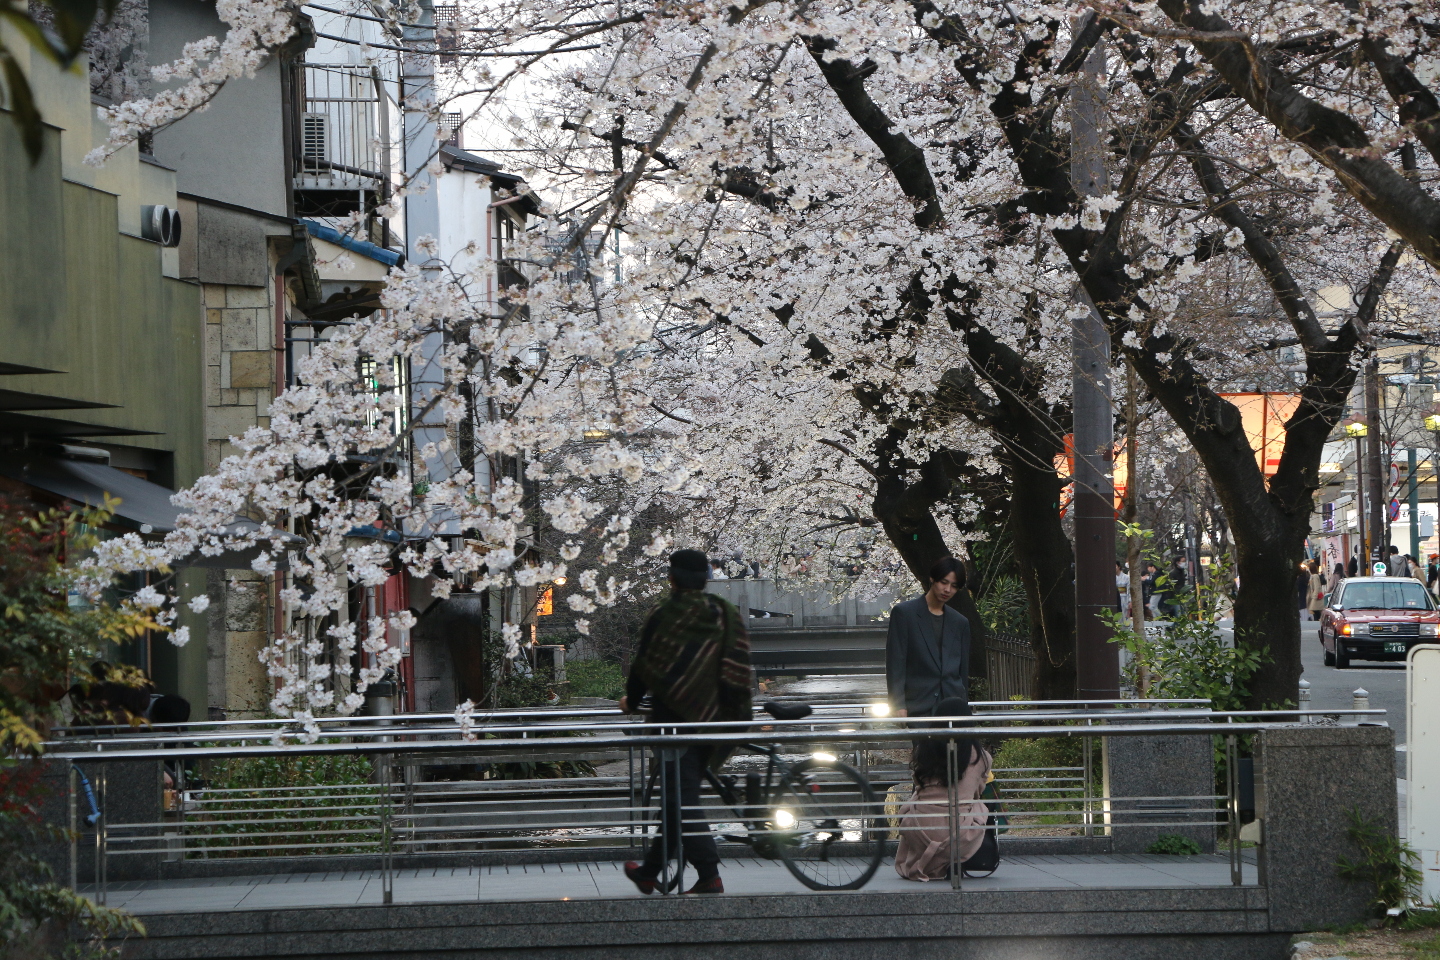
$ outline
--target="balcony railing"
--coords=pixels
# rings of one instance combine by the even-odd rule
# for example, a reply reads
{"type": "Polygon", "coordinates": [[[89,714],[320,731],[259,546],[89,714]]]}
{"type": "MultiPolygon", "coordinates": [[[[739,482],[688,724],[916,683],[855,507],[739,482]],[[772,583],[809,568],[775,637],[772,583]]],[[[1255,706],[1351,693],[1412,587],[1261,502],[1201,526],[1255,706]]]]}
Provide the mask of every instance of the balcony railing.
{"type": "Polygon", "coordinates": [[[388,135],[382,111],[381,95],[370,67],[303,63],[296,66],[297,138],[295,187],[299,190],[374,191],[387,179],[384,169],[386,160],[384,145],[388,135]]]}

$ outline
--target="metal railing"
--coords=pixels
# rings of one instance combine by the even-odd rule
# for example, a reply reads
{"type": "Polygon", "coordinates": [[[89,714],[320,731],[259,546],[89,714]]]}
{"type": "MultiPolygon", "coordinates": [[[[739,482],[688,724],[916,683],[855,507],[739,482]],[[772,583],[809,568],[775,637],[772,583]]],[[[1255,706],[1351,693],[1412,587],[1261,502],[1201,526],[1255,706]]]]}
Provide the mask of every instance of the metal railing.
{"type": "Polygon", "coordinates": [[[301,93],[296,128],[296,187],[300,189],[375,190],[385,178],[382,142],[388,134],[384,129],[381,98],[373,70],[369,66],[300,63],[295,66],[296,87],[301,93]]]}
{"type": "MultiPolygon", "coordinates": [[[[472,739],[464,739],[449,714],[325,719],[321,743],[276,743],[290,726],[281,721],[219,721],[137,732],[66,730],[48,746],[48,757],[71,762],[71,883],[78,883],[78,847],[93,843],[95,884],[103,904],[110,857],[161,861],[319,856],[379,860],[386,902],[392,897],[395,861],[444,856],[496,861],[632,854],[658,832],[666,785],[656,774],[656,752],[700,745],[741,746],[727,768],[738,779],[761,769],[769,749],[791,762],[815,755],[837,758],[859,770],[874,796],[845,795],[839,768],[822,763],[813,773],[814,792],[836,794],[837,859],[865,855],[866,845],[892,843],[908,829],[885,804],[904,795],[911,776],[902,756],[915,741],[970,736],[988,744],[1011,738],[1081,740],[1078,764],[1000,768],[993,773],[1010,821],[1007,842],[1059,831],[1077,837],[1111,836],[1132,826],[1224,829],[1234,884],[1241,883],[1236,738],[1307,716],[1304,711],[1214,712],[1187,701],[975,703],[977,714],[937,729],[935,720],[879,718],[869,703],[819,703],[813,716],[793,722],[760,717],[750,731],[736,731],[734,723],[648,725],[606,709],[509,711],[477,717],[472,739]],[[1226,790],[1179,797],[1110,795],[1101,776],[1104,753],[1117,736],[1221,736],[1228,761],[1226,790]],[[296,763],[336,757],[368,757],[368,777],[355,783],[219,785],[207,766],[277,758],[296,763]],[[161,761],[174,781],[172,799],[154,819],[111,823],[106,814],[108,767],[161,761]],[[568,763],[572,776],[548,778],[522,774],[539,763],[568,763]],[[462,779],[434,779],[438,767],[461,768],[462,779]],[[92,803],[93,824],[82,830],[80,809],[92,803]],[[1162,813],[1136,814],[1143,803],[1162,804],[1162,813]],[[91,779],[80,781],[84,768],[103,761],[91,779]]],[[[699,814],[723,842],[750,842],[758,851],[774,844],[770,796],[742,809],[706,797],[699,814]]],[[[1357,718],[1383,715],[1379,709],[1312,713],[1357,718]]]]}
{"type": "Polygon", "coordinates": [[[1035,679],[1037,660],[1035,652],[1028,640],[999,633],[992,633],[985,641],[985,655],[990,698],[997,700],[1009,700],[1017,697],[1029,700],[1035,696],[1035,679]]]}

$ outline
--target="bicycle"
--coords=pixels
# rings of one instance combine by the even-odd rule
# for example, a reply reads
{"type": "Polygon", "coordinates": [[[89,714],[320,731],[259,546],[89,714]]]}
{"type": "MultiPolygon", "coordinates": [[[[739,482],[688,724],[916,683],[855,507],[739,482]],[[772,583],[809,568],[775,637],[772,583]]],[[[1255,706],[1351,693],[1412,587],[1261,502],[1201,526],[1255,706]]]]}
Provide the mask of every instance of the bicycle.
{"type": "MultiPolygon", "coordinates": [[[[744,775],[744,796],[737,792],[738,776],[705,770],[704,778],[746,831],[742,834],[720,834],[720,839],[746,844],[762,859],[779,858],[801,883],[814,890],[852,890],[861,888],[873,877],[884,855],[883,810],[866,776],[829,754],[816,753],[795,764],[784,760],[777,745],[745,743],[743,748],[766,757],[764,776],[753,770],[744,775]]],[[[661,771],[658,764],[646,781],[642,802],[647,838],[662,829],[656,793],[661,771]]],[[[809,704],[770,702],[762,708],[777,720],[800,720],[812,713],[809,704]]],[[[680,886],[683,854],[675,849],[656,881],[668,893],[680,886]]]]}

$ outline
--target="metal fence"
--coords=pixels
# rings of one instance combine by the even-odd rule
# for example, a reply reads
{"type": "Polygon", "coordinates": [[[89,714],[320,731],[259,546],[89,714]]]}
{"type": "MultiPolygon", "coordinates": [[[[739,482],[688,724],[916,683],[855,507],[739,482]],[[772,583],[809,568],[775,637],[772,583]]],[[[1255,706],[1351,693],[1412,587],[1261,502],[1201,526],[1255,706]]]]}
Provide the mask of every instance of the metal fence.
{"type": "MultiPolygon", "coordinates": [[[[1108,836],[1132,826],[1220,829],[1229,845],[1233,882],[1240,883],[1239,786],[1235,778],[1237,737],[1298,716],[1296,712],[1213,713],[1195,701],[976,703],[977,715],[945,721],[890,719],[876,705],[830,702],[802,721],[761,718],[746,732],[724,724],[650,725],[605,709],[516,711],[480,716],[467,740],[447,714],[326,720],[321,743],[282,742],[296,732],[281,722],[202,722],[178,729],[97,735],[92,731],[63,731],[46,753],[71,765],[72,883],[77,883],[77,846],[93,843],[95,880],[102,903],[111,859],[155,863],[202,859],[254,860],[276,857],[379,859],[388,903],[396,861],[438,856],[476,859],[628,858],[658,831],[669,786],[656,757],[694,745],[735,747],[735,754],[702,803],[701,815],[725,847],[783,860],[806,885],[833,888],[892,850],[895,840],[912,825],[899,818],[897,804],[909,795],[908,749],[918,741],[968,736],[992,745],[1009,738],[1080,740],[1079,763],[994,769],[1010,843],[1041,835],[1108,836]],[[1227,756],[1227,789],[1177,797],[1108,795],[1102,775],[1105,752],[1116,737],[1170,735],[1218,738],[1227,756]],[[362,783],[217,785],[208,764],[302,763],[349,757],[369,760],[362,783]],[[106,777],[118,762],[156,774],[161,763],[173,782],[156,817],[112,822],[107,813],[106,777]],[[1164,815],[1128,816],[1119,811],[1148,804],[1164,815]],[[95,789],[82,773],[97,770],[95,789]]],[[[1339,711],[1368,717],[1384,711],[1339,711]]],[[[949,804],[964,804],[951,787],[949,804]]]]}
{"type": "Polygon", "coordinates": [[[1015,699],[1033,700],[1036,696],[1035,683],[1038,661],[1032,645],[1025,639],[993,632],[986,640],[985,651],[989,695],[992,699],[1004,701],[1015,699]]]}
{"type": "Polygon", "coordinates": [[[295,65],[296,87],[301,92],[296,129],[298,142],[296,186],[301,189],[372,190],[387,177],[383,171],[385,131],[381,97],[372,67],[354,65],[304,63],[295,65]]]}

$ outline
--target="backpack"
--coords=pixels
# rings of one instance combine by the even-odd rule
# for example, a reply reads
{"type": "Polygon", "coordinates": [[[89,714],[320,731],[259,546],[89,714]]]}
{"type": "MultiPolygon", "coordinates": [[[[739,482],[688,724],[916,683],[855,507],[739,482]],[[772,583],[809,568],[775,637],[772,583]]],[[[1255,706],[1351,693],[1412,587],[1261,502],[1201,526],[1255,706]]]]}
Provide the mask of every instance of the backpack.
{"type": "Polygon", "coordinates": [[[980,846],[972,856],[961,864],[962,876],[972,878],[983,878],[992,875],[998,867],[1000,862],[996,824],[998,818],[992,813],[987,819],[987,828],[984,833],[980,846]]]}
{"type": "Polygon", "coordinates": [[[987,782],[981,796],[990,812],[987,818],[987,827],[978,850],[961,865],[962,877],[981,878],[991,876],[998,867],[1001,859],[998,844],[998,834],[1008,831],[1008,818],[1004,813],[1004,808],[993,780],[987,782]]]}

